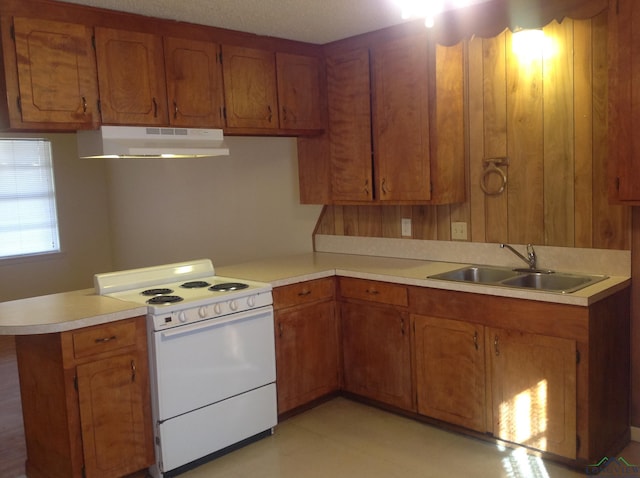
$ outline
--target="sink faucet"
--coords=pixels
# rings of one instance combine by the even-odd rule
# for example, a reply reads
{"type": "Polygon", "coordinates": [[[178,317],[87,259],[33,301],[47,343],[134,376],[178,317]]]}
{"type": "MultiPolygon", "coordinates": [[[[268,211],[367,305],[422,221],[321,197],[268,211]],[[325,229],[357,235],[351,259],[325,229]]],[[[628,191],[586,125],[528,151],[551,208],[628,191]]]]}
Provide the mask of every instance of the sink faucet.
{"type": "Polygon", "coordinates": [[[530,270],[536,270],[536,260],[537,260],[536,256],[535,251],[532,244],[527,244],[526,249],[527,247],[527,257],[524,256],[513,248],[513,247],[507,244],[501,243],[500,248],[506,248],[508,249],[521,259],[528,264],[530,270]]]}

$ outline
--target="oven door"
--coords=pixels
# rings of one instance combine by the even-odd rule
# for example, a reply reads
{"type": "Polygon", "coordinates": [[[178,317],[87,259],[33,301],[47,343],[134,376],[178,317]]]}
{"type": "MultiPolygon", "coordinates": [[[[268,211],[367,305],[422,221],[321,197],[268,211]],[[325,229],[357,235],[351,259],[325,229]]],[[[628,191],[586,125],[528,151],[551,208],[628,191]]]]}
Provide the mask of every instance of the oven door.
{"type": "Polygon", "coordinates": [[[181,414],[206,406],[271,383],[275,382],[275,357],[273,308],[270,306],[252,310],[153,333],[154,368],[157,390],[158,420],[161,422],[181,414]]]}

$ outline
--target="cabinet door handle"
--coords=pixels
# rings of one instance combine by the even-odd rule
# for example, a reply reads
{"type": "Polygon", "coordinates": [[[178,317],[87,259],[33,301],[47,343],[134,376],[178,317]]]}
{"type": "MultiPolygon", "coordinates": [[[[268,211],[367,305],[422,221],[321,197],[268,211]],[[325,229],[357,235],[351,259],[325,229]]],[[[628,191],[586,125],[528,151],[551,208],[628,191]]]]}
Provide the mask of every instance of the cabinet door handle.
{"type": "Polygon", "coordinates": [[[270,105],[267,106],[268,115],[267,117],[269,123],[270,121],[271,123],[273,114],[272,113],[272,109],[270,105]]]}
{"type": "Polygon", "coordinates": [[[86,97],[84,96],[82,96],[82,100],[83,112],[86,113],[87,111],[87,104],[86,97]]]}
{"type": "Polygon", "coordinates": [[[369,183],[368,178],[366,181],[365,179],[364,190],[365,193],[368,197],[369,195],[369,183]]]}
{"type": "Polygon", "coordinates": [[[405,334],[405,325],[404,318],[401,318],[401,333],[403,337],[405,334]]]}
{"type": "Polygon", "coordinates": [[[478,333],[479,332],[475,331],[473,339],[474,343],[474,344],[476,351],[479,350],[478,337],[478,333]]]}
{"type": "Polygon", "coordinates": [[[135,382],[136,376],[136,365],[134,360],[131,360],[131,381],[134,382],[135,382]]]}
{"type": "Polygon", "coordinates": [[[304,289],[298,293],[298,296],[303,297],[311,294],[312,292],[312,291],[308,289],[304,289]]]}
{"type": "Polygon", "coordinates": [[[283,117],[283,121],[286,122],[287,120],[287,111],[286,107],[283,106],[282,109],[283,117]]]}
{"type": "Polygon", "coordinates": [[[157,117],[158,109],[158,105],[157,101],[155,97],[152,98],[154,113],[154,117],[157,117]]]}
{"type": "Polygon", "coordinates": [[[383,178],[382,180],[381,187],[382,193],[386,195],[387,194],[386,183],[386,178],[383,178]]]}
{"type": "Polygon", "coordinates": [[[117,339],[117,336],[113,335],[114,336],[99,338],[95,339],[95,343],[105,343],[117,339]]]}
{"type": "Polygon", "coordinates": [[[283,326],[281,322],[278,325],[279,338],[282,338],[283,336],[283,326]]]}
{"type": "Polygon", "coordinates": [[[179,112],[177,103],[174,99],[173,103],[174,109],[174,119],[178,117],[178,112],[179,112]]]}
{"type": "Polygon", "coordinates": [[[495,355],[498,356],[500,355],[499,343],[499,339],[498,335],[495,335],[494,340],[494,345],[495,355]]]}

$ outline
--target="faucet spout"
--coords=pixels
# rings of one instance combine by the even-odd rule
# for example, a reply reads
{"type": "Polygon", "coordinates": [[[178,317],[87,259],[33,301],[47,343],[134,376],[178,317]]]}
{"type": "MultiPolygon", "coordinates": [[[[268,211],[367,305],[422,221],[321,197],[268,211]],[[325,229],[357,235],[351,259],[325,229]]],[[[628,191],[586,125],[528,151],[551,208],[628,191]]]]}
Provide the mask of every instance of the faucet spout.
{"type": "Polygon", "coordinates": [[[535,251],[532,244],[527,244],[526,249],[527,247],[527,255],[526,257],[520,253],[511,246],[507,244],[501,243],[499,248],[507,248],[523,261],[528,264],[530,270],[535,270],[537,267],[537,260],[536,256],[535,251]]]}

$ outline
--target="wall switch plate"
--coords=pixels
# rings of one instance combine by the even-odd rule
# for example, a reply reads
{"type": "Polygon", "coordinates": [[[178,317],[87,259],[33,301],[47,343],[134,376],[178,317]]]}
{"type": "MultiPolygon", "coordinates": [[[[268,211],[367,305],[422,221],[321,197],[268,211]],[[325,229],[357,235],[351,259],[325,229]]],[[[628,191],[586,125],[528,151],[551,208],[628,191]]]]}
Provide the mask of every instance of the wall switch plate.
{"type": "Polygon", "coordinates": [[[412,223],[411,218],[402,218],[401,221],[401,235],[404,237],[411,237],[412,235],[412,223]]]}
{"type": "Polygon", "coordinates": [[[451,234],[452,240],[467,240],[467,222],[451,222],[451,234]]]}

